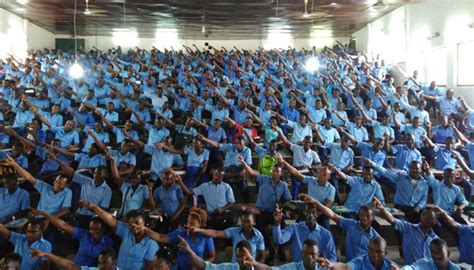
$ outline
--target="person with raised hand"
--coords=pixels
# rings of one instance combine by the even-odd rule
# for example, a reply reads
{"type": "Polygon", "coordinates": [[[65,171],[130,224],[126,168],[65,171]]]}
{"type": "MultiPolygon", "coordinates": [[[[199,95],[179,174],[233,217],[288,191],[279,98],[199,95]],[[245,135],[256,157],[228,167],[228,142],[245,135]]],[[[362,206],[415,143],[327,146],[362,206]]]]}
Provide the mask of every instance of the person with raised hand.
{"type": "Polygon", "coordinates": [[[117,267],[125,269],[143,269],[148,270],[152,269],[152,265],[155,254],[159,248],[158,244],[147,236],[143,228],[145,224],[144,215],[140,210],[133,210],[128,213],[126,218],[127,223],[119,221],[112,215],[104,210],[100,207],[92,203],[85,201],[80,201],[80,206],[93,212],[101,219],[122,239],[118,255],[117,267]]]}
{"type": "Polygon", "coordinates": [[[402,270],[434,270],[432,269],[441,270],[460,270],[461,268],[450,260],[449,261],[450,252],[447,244],[443,239],[438,238],[431,241],[430,246],[431,254],[431,258],[422,258],[411,264],[403,267],[402,270]]]}
{"type": "Polygon", "coordinates": [[[365,206],[361,207],[358,213],[359,220],[345,218],[335,213],[330,209],[308,195],[302,193],[299,197],[300,199],[308,204],[312,204],[323,214],[338,224],[343,229],[346,231],[345,245],[346,251],[345,258],[347,262],[358,256],[364,256],[368,254],[369,244],[370,240],[380,235],[371,225],[374,219],[372,211],[369,207],[365,206]]]}
{"type": "Polygon", "coordinates": [[[62,269],[69,270],[114,270],[118,269],[117,266],[117,256],[115,250],[111,249],[107,249],[100,252],[98,259],[97,267],[95,266],[81,266],[72,261],[65,258],[60,257],[51,253],[45,252],[38,249],[31,249],[31,253],[32,257],[37,258],[42,258],[46,259],[50,261],[55,265],[62,269]]]}
{"type": "Polygon", "coordinates": [[[97,266],[99,255],[105,250],[107,250],[113,247],[113,240],[104,234],[106,227],[105,223],[98,217],[93,217],[90,222],[88,230],[77,227],[73,227],[66,222],[56,217],[51,215],[44,211],[33,209],[30,214],[32,216],[43,216],[46,220],[59,229],[71,235],[74,239],[79,241],[79,248],[74,260],[74,263],[81,266],[97,266]]]}
{"type": "MultiPolygon", "coordinates": [[[[212,238],[204,236],[204,235],[197,233],[191,229],[179,228],[167,234],[161,234],[154,231],[147,227],[143,224],[131,224],[133,230],[142,232],[149,237],[157,242],[165,244],[168,243],[177,244],[180,242],[180,238],[184,239],[188,243],[195,254],[206,261],[214,262],[216,257],[214,245],[212,238]]],[[[194,207],[189,210],[189,213],[187,223],[184,227],[189,228],[203,228],[206,226],[207,218],[207,214],[205,210],[194,207]]],[[[193,264],[189,254],[183,251],[179,251],[176,263],[177,270],[186,270],[191,268],[193,264]]]]}

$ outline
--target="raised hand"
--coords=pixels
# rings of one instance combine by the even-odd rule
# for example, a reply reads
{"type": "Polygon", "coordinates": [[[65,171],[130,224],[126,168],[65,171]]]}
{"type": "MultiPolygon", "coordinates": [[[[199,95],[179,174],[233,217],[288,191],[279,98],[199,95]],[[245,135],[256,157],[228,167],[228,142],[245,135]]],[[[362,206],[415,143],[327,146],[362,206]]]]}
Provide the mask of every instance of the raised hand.
{"type": "Polygon", "coordinates": [[[178,247],[183,250],[187,252],[188,252],[192,251],[188,243],[187,242],[182,236],[178,235],[179,240],[178,247]]]}
{"type": "Polygon", "coordinates": [[[313,203],[315,200],[309,195],[304,193],[300,193],[298,196],[299,200],[300,200],[306,203],[313,203]]]}
{"type": "Polygon", "coordinates": [[[384,208],[384,207],[378,198],[374,197],[373,198],[372,203],[373,207],[377,209],[381,209],[384,208]]]}
{"type": "Polygon", "coordinates": [[[276,204],[276,206],[275,211],[273,215],[274,219],[274,224],[278,224],[277,225],[281,224],[282,219],[283,217],[283,213],[281,208],[280,208],[279,204],[276,204]]]}
{"type": "Polygon", "coordinates": [[[42,251],[38,249],[31,248],[30,251],[31,249],[31,257],[35,258],[42,257],[46,256],[46,254],[42,251]]]}
{"type": "Polygon", "coordinates": [[[431,168],[428,162],[426,161],[424,161],[422,165],[422,170],[425,174],[429,174],[431,173],[430,170],[431,168]]]}

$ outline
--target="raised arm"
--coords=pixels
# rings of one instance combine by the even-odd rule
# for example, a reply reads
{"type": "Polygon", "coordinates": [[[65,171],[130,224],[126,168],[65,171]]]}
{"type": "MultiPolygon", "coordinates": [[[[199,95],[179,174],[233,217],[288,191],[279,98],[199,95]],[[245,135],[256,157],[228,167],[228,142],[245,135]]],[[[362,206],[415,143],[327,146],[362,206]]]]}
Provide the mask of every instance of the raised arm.
{"type": "Polygon", "coordinates": [[[394,225],[396,221],[395,217],[385,209],[385,208],[379,200],[375,197],[373,199],[373,204],[375,208],[379,209],[381,214],[383,218],[389,222],[390,224],[394,225]]]}
{"type": "Polygon", "coordinates": [[[251,177],[254,180],[258,177],[259,173],[250,167],[245,161],[242,156],[238,156],[238,160],[243,166],[245,170],[251,177]]]}
{"type": "Polygon", "coordinates": [[[80,201],[79,204],[82,208],[85,208],[96,213],[99,218],[101,218],[111,229],[115,231],[116,227],[117,229],[118,221],[111,214],[104,210],[100,207],[96,205],[86,201],[80,201]]]}
{"type": "Polygon", "coordinates": [[[335,213],[330,209],[322,204],[318,201],[310,196],[310,195],[302,193],[300,193],[298,197],[300,200],[305,202],[305,203],[314,205],[322,214],[331,219],[337,223],[339,223],[341,217],[335,213]]]}
{"type": "Polygon", "coordinates": [[[6,164],[10,166],[14,167],[18,174],[23,177],[27,181],[34,186],[35,186],[37,181],[35,177],[31,175],[28,171],[20,166],[12,157],[8,156],[7,156],[5,160],[6,164]]]}
{"type": "Polygon", "coordinates": [[[226,238],[227,236],[225,231],[221,230],[204,229],[196,227],[190,227],[185,225],[185,226],[189,231],[201,234],[207,237],[216,238],[226,238]]]}
{"type": "Polygon", "coordinates": [[[68,175],[69,176],[73,176],[75,172],[75,170],[67,164],[58,159],[56,155],[52,152],[48,152],[47,157],[52,160],[57,162],[59,165],[62,171],[68,175]]]}
{"type": "Polygon", "coordinates": [[[280,153],[279,155],[278,153],[277,158],[279,163],[283,165],[285,169],[289,171],[292,176],[301,181],[303,180],[305,176],[302,174],[295,168],[291,165],[285,160],[283,158],[280,153]]]}
{"type": "Polygon", "coordinates": [[[31,248],[31,257],[36,258],[41,257],[45,257],[54,264],[61,268],[61,269],[68,270],[80,270],[81,266],[75,264],[74,262],[64,258],[55,255],[50,253],[44,252],[38,249],[31,248]]]}
{"type": "Polygon", "coordinates": [[[204,136],[200,134],[199,135],[198,133],[197,138],[200,140],[206,143],[215,148],[219,148],[220,144],[219,143],[209,139],[204,136]]]}
{"type": "Polygon", "coordinates": [[[31,213],[32,216],[42,215],[51,223],[56,227],[67,233],[72,235],[74,232],[74,227],[68,224],[68,223],[61,219],[47,213],[47,212],[39,210],[33,210],[31,213]]]}

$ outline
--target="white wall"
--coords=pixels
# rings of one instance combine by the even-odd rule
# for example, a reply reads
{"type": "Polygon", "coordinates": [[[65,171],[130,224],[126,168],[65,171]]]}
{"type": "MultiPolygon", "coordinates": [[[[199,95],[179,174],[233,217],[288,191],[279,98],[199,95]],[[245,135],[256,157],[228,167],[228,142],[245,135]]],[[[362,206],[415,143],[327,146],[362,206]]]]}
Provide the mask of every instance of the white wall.
{"type": "Polygon", "coordinates": [[[10,53],[22,58],[26,55],[27,44],[26,23],[22,18],[7,11],[3,9],[0,9],[0,58],[4,58],[10,53]]]}
{"type": "Polygon", "coordinates": [[[34,48],[34,49],[53,48],[55,47],[55,35],[52,33],[28,21],[27,21],[26,25],[27,41],[27,46],[29,49],[34,48]]]}
{"type": "Polygon", "coordinates": [[[446,48],[447,54],[446,64],[447,68],[446,77],[446,87],[454,88],[457,94],[464,96],[470,104],[474,106],[474,86],[458,86],[457,77],[457,45],[464,41],[474,40],[474,28],[468,26],[474,23],[474,0],[426,0],[422,3],[406,5],[370,23],[365,27],[354,34],[358,50],[370,52],[382,52],[384,57],[394,60],[394,63],[399,63],[402,68],[406,68],[406,72],[411,73],[415,69],[422,73],[420,77],[427,81],[436,80],[428,75],[433,72],[428,72],[433,64],[430,60],[433,51],[440,48],[446,48]],[[440,33],[440,37],[431,37],[436,32],[440,33]]]}
{"type": "MultiPolygon", "coordinates": [[[[136,46],[148,49],[154,46],[159,49],[163,49],[163,47],[170,48],[169,44],[172,43],[174,49],[182,49],[182,45],[191,46],[195,44],[200,48],[204,48],[206,42],[216,48],[224,47],[229,49],[235,46],[240,49],[248,49],[246,50],[258,49],[258,47],[271,48],[285,48],[289,45],[297,49],[305,48],[308,49],[315,45],[319,49],[323,46],[330,46],[334,44],[335,40],[337,40],[344,44],[349,42],[349,37],[322,37],[324,38],[310,39],[290,39],[286,41],[270,42],[267,40],[196,40],[180,39],[173,41],[169,41],[170,43],[162,44],[160,46],[155,38],[139,38],[136,46]]],[[[94,46],[101,50],[105,50],[117,46],[114,41],[112,36],[79,36],[77,37],[85,39],[85,46],[87,50],[94,46]]],[[[68,35],[55,35],[54,38],[72,38],[68,35]]]]}

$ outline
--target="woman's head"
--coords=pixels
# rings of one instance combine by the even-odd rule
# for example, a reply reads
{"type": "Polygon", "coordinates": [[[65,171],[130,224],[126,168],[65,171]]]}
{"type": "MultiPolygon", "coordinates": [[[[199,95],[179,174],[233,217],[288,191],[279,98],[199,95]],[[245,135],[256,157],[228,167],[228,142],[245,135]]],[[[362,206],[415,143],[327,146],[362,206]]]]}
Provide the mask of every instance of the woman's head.
{"type": "Polygon", "coordinates": [[[207,220],[207,214],[205,210],[200,208],[194,207],[189,210],[189,214],[187,224],[190,227],[194,227],[203,228],[206,226],[207,220]]]}
{"type": "Polygon", "coordinates": [[[163,186],[167,187],[172,185],[175,184],[180,176],[176,174],[177,173],[170,168],[168,168],[164,170],[164,176],[162,180],[162,182],[163,186]]]}

